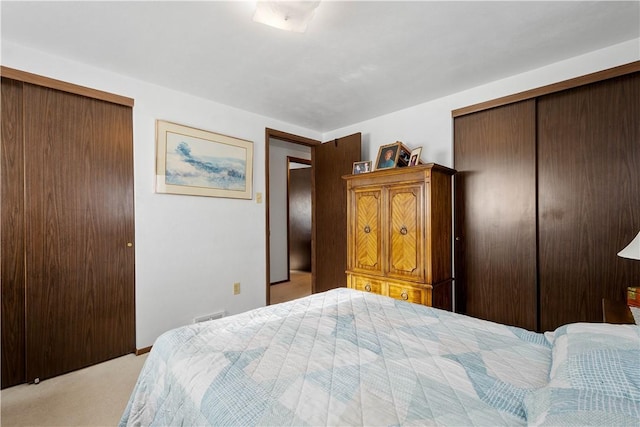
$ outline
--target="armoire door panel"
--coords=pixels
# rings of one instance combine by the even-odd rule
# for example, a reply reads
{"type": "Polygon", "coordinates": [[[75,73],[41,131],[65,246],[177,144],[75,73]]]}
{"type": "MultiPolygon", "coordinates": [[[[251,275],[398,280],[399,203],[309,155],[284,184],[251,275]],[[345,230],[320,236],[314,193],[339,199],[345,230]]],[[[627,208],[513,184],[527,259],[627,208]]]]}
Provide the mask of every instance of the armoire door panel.
{"type": "Polygon", "coordinates": [[[1,122],[0,156],[1,186],[1,252],[0,282],[1,288],[1,342],[2,356],[1,368],[2,389],[25,382],[25,297],[25,262],[23,193],[24,189],[23,135],[22,118],[23,107],[22,100],[22,82],[3,78],[2,82],[0,102],[1,122]]]}
{"type": "Polygon", "coordinates": [[[129,353],[134,350],[134,291],[132,121],[131,108],[27,84],[24,88],[26,102],[30,107],[25,110],[25,207],[28,226],[26,238],[27,246],[32,249],[27,252],[27,328],[26,333],[27,381],[54,376],[129,353]]]}
{"type": "Polygon", "coordinates": [[[537,326],[536,237],[536,181],[535,100],[528,100],[455,118],[454,124],[455,198],[455,272],[456,310],[473,316],[534,330],[537,326]]]}
{"type": "Polygon", "coordinates": [[[422,186],[393,186],[389,188],[389,231],[389,277],[424,279],[424,232],[420,220],[423,216],[422,208],[423,204],[422,195],[424,190],[422,186]]]}
{"type": "Polygon", "coordinates": [[[640,229],[640,72],[538,98],[538,104],[539,267],[540,305],[540,326],[542,330],[551,330],[562,324],[581,321],[598,322],[602,320],[601,302],[603,297],[615,300],[623,300],[625,287],[638,284],[640,273],[640,261],[622,259],[616,255],[640,229]]]}
{"type": "Polygon", "coordinates": [[[382,272],[381,223],[381,201],[382,199],[381,188],[358,191],[354,193],[356,200],[354,206],[355,211],[354,216],[356,223],[354,236],[355,240],[355,264],[354,262],[355,270],[365,272],[382,272]]]}

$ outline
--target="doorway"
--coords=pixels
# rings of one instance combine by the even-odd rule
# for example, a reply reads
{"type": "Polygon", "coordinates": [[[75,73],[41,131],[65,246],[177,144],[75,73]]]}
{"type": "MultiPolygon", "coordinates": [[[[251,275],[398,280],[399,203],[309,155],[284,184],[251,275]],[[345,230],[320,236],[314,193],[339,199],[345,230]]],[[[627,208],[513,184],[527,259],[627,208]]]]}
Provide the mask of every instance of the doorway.
{"type": "Polygon", "coordinates": [[[311,239],[312,233],[312,194],[311,147],[272,138],[269,141],[269,206],[269,245],[270,261],[269,289],[271,304],[311,295],[312,283],[311,239]]]}
{"type": "Polygon", "coordinates": [[[312,291],[312,259],[311,255],[312,225],[312,176],[311,161],[293,157],[287,157],[288,178],[287,183],[288,261],[289,283],[272,286],[272,299],[285,301],[310,295],[312,291]]]}
{"type": "Polygon", "coordinates": [[[312,226],[312,196],[311,187],[312,183],[311,162],[307,160],[288,157],[287,162],[288,177],[287,186],[287,206],[288,264],[289,271],[311,272],[311,248],[312,226]]]}
{"type": "MultiPolygon", "coordinates": [[[[319,141],[267,128],[265,145],[266,157],[265,166],[266,190],[265,200],[266,206],[266,305],[272,304],[271,283],[278,281],[272,271],[271,241],[275,234],[270,216],[271,197],[270,193],[271,159],[270,146],[277,141],[289,143],[295,148],[308,147],[310,152],[312,182],[311,187],[312,196],[311,279],[311,293],[322,292],[334,288],[346,286],[346,185],[342,177],[352,171],[353,163],[361,159],[361,133],[354,134],[323,143],[319,141]]],[[[281,275],[280,280],[292,281],[293,276],[286,267],[285,272],[288,276],[281,275]]],[[[280,166],[280,168],[289,173],[286,167],[280,166]]]]}

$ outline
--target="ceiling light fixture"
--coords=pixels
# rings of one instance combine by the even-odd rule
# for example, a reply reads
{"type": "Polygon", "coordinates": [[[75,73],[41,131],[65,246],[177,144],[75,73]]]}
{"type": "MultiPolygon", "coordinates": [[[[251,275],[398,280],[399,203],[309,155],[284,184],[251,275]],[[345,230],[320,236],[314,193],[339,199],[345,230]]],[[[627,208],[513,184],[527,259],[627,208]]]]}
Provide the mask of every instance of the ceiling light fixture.
{"type": "Polygon", "coordinates": [[[312,18],[316,9],[319,5],[321,1],[274,1],[258,0],[256,3],[256,10],[253,19],[253,21],[265,24],[283,30],[301,33],[306,31],[307,25],[312,18]]]}

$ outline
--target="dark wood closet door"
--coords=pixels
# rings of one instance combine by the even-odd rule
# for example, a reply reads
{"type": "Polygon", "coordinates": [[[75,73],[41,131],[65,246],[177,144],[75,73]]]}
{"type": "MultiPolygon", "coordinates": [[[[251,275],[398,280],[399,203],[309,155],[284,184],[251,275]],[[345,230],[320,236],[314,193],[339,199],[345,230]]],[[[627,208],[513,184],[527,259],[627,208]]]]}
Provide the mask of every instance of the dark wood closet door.
{"type": "Polygon", "coordinates": [[[1,270],[1,328],[2,368],[1,373],[2,383],[1,387],[5,388],[25,382],[25,297],[25,280],[24,211],[23,206],[24,176],[22,120],[22,83],[3,78],[0,100],[1,122],[1,201],[1,235],[2,241],[1,270]]]}
{"type": "Polygon", "coordinates": [[[312,170],[310,166],[301,168],[289,169],[288,192],[288,210],[289,263],[289,270],[312,272],[311,263],[311,249],[312,223],[311,219],[312,203],[312,170]]]}
{"type": "Polygon", "coordinates": [[[130,108],[46,88],[25,84],[25,146],[25,188],[27,289],[26,328],[27,381],[46,378],[120,356],[134,351],[134,255],[132,135],[132,112],[130,108]]]}
{"type": "Polygon", "coordinates": [[[623,300],[625,287],[638,284],[640,273],[640,262],[617,257],[617,252],[627,245],[640,229],[640,74],[636,73],[538,98],[539,200],[540,325],[542,330],[552,330],[561,324],[580,321],[598,322],[602,320],[601,299],[623,300]]]}
{"type": "Polygon", "coordinates": [[[313,238],[316,244],[311,246],[315,252],[311,255],[314,263],[313,292],[316,293],[339,287],[346,287],[346,267],[347,253],[346,184],[341,176],[352,173],[353,167],[353,162],[361,160],[361,134],[357,133],[328,142],[313,147],[313,193],[313,238]]]}
{"type": "Polygon", "coordinates": [[[455,202],[455,270],[456,311],[476,317],[535,330],[537,317],[536,306],[536,228],[535,101],[530,100],[455,118],[454,124],[455,202]]]}

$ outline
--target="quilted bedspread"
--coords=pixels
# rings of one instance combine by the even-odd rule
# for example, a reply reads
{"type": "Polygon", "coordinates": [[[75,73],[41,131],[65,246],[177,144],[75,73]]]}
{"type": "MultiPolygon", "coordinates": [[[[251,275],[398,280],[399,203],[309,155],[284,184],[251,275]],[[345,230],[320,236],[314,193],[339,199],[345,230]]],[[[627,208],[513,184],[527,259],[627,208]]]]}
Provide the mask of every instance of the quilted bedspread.
{"type": "Polygon", "coordinates": [[[121,421],[121,425],[195,426],[200,425],[231,426],[262,425],[362,425],[369,426],[392,425],[526,425],[523,399],[530,390],[547,385],[551,361],[551,347],[543,335],[432,308],[344,288],[335,290],[221,319],[187,326],[170,331],[158,338],[144,366],[121,421]]]}

